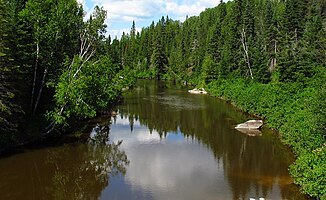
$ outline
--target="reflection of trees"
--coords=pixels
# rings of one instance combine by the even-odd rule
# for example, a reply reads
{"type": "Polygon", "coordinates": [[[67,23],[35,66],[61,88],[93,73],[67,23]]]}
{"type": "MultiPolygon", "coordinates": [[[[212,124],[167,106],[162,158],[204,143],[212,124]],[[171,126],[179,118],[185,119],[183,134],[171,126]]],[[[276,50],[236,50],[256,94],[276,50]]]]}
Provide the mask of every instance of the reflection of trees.
{"type": "Polygon", "coordinates": [[[0,199],[62,199],[66,200],[85,199],[98,199],[103,189],[109,185],[110,177],[120,173],[125,174],[126,170],[126,166],[129,162],[124,151],[121,150],[121,142],[115,143],[110,142],[108,138],[109,127],[107,121],[104,123],[95,127],[92,132],[92,138],[88,143],[74,142],[69,144],[52,147],[48,147],[45,149],[38,149],[25,153],[13,155],[13,159],[9,158],[0,160],[0,199]]]}
{"type": "MultiPolygon", "coordinates": [[[[165,90],[165,85],[161,83],[157,84],[150,83],[140,82],[140,86],[126,98],[126,103],[120,107],[121,116],[127,118],[133,123],[134,119],[138,119],[141,124],[146,126],[151,130],[155,130],[163,137],[169,132],[177,132],[179,129],[187,138],[195,138],[201,143],[208,146],[213,152],[217,160],[222,160],[224,165],[224,171],[232,189],[235,199],[247,198],[253,187],[256,194],[262,194],[266,196],[273,186],[278,184],[284,198],[292,199],[294,195],[290,185],[291,181],[288,177],[287,167],[291,161],[291,156],[289,152],[269,130],[264,131],[264,137],[249,137],[234,130],[233,125],[246,119],[246,116],[238,112],[229,105],[214,98],[200,95],[191,95],[175,90],[165,90]]],[[[299,194],[296,199],[303,198],[299,194]]]]}
{"type": "Polygon", "coordinates": [[[68,146],[57,151],[49,153],[49,162],[55,166],[55,172],[52,178],[53,184],[48,189],[49,192],[54,195],[54,199],[97,199],[100,195],[103,189],[108,186],[110,176],[116,175],[118,173],[125,173],[125,164],[128,163],[126,155],[118,149],[120,145],[112,144],[99,146],[95,145],[83,145],[81,144],[71,150],[68,146]]]}
{"type": "Polygon", "coordinates": [[[91,141],[87,144],[77,144],[73,146],[69,145],[54,151],[50,151],[48,155],[48,163],[53,165],[55,169],[54,175],[52,177],[53,184],[48,188],[48,192],[54,196],[54,199],[98,199],[103,189],[108,186],[110,177],[118,174],[119,173],[125,174],[126,170],[125,167],[129,162],[125,153],[119,149],[121,142],[117,144],[113,143],[108,143],[108,127],[97,126],[93,129],[93,133],[95,132],[91,141]]]}

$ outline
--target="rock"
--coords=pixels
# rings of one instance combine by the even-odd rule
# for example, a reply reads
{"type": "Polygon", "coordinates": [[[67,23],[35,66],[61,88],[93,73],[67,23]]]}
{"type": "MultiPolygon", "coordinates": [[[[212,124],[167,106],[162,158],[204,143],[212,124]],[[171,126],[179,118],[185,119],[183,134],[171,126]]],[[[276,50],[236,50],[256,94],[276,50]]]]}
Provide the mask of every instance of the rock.
{"type": "Polygon", "coordinates": [[[238,129],[258,129],[263,125],[263,121],[261,120],[248,120],[248,121],[237,125],[235,128],[238,129]]]}
{"type": "Polygon", "coordinates": [[[200,88],[200,89],[195,88],[192,90],[188,90],[189,93],[196,94],[207,94],[207,93],[204,88],[200,88]]]}
{"type": "Polygon", "coordinates": [[[124,87],[126,88],[122,88],[122,90],[123,92],[129,90],[129,87],[124,87]]]}

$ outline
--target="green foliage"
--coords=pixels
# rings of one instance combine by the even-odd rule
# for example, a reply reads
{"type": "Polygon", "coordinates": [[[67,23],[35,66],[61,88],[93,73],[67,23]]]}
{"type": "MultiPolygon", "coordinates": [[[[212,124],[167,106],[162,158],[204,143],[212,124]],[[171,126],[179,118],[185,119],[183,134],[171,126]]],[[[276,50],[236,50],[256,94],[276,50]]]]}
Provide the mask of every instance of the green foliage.
{"type": "MultiPolygon", "coordinates": [[[[324,82],[324,84],[319,86],[316,103],[315,105],[317,105],[313,108],[315,113],[317,114],[317,124],[319,128],[319,132],[324,135],[324,138],[326,138],[326,82],[324,82]]],[[[326,78],[324,74],[324,79],[326,78]]]]}
{"type": "Polygon", "coordinates": [[[302,191],[309,194],[314,197],[316,197],[322,200],[326,200],[326,185],[325,181],[326,173],[326,164],[325,160],[326,154],[326,145],[318,148],[310,152],[305,153],[299,156],[294,164],[290,168],[291,175],[295,178],[295,183],[302,186],[302,191]]]}
{"type": "Polygon", "coordinates": [[[164,51],[163,52],[163,48],[159,40],[160,39],[156,39],[155,44],[154,42],[154,47],[153,52],[151,58],[151,68],[155,68],[154,69],[150,71],[152,71],[156,72],[155,77],[156,75],[157,79],[160,79],[162,74],[164,74],[166,70],[167,58],[164,51]]]}
{"type": "Polygon", "coordinates": [[[292,147],[293,150],[299,157],[295,164],[291,167],[291,172],[295,179],[295,183],[302,185],[302,191],[312,196],[320,198],[325,198],[325,173],[326,169],[325,162],[325,120],[326,116],[325,107],[325,84],[321,84],[325,80],[324,75],[320,74],[310,81],[309,84],[297,83],[277,83],[263,84],[255,82],[249,82],[243,79],[223,80],[213,82],[208,85],[208,91],[213,95],[222,97],[235,103],[238,107],[247,112],[262,116],[270,127],[279,130],[282,141],[292,147]]]}
{"type": "MultiPolygon", "coordinates": [[[[325,107],[325,87],[321,87],[326,79],[324,75],[326,63],[325,44],[325,3],[319,0],[305,1],[290,0],[286,1],[271,1],[238,0],[219,4],[216,8],[208,9],[203,12],[197,17],[188,18],[185,22],[172,21],[168,22],[163,18],[156,24],[152,23],[150,27],[143,28],[138,39],[133,40],[129,37],[124,37],[120,42],[125,47],[131,46],[136,42],[141,53],[136,55],[131,48],[123,48],[118,51],[123,55],[132,55],[134,59],[128,59],[128,65],[137,70],[138,78],[161,78],[174,81],[190,83],[207,89],[211,94],[225,98],[233,102],[243,110],[263,117],[270,127],[278,130],[284,143],[289,145],[298,156],[300,160],[294,165],[292,171],[297,183],[303,186],[303,191],[317,198],[325,198],[324,193],[325,166],[320,164],[322,157],[310,154],[315,150],[321,147],[325,142],[326,122],[325,107]],[[317,158],[305,164],[309,156],[317,158]],[[308,165],[317,167],[304,169],[300,167],[308,165]],[[321,186],[314,188],[315,182],[321,186]],[[248,80],[252,73],[253,80],[248,80]]],[[[122,56],[120,62],[124,63],[126,59],[122,56]]]]}
{"type": "Polygon", "coordinates": [[[66,124],[75,119],[82,119],[95,116],[100,109],[107,108],[121,93],[122,89],[133,84],[134,79],[133,71],[126,67],[122,70],[120,61],[121,55],[115,55],[119,46],[116,39],[112,44],[110,39],[105,38],[106,28],[105,22],[106,12],[103,8],[96,6],[88,21],[83,21],[83,10],[76,0],[30,0],[18,1],[0,0],[0,120],[0,142],[2,147],[28,140],[32,137],[37,137],[44,133],[50,133],[55,126],[59,129],[61,124],[66,124]],[[45,113],[48,113],[49,126],[45,130],[45,113]],[[35,121],[36,127],[29,126],[28,120],[35,121]]]}
{"type": "Polygon", "coordinates": [[[110,104],[114,102],[118,97],[123,89],[132,86],[135,80],[133,72],[129,69],[119,70],[118,66],[112,63],[108,56],[101,56],[98,61],[94,62],[90,61],[83,61],[81,57],[76,56],[69,67],[62,74],[56,87],[56,92],[54,96],[56,108],[49,113],[49,118],[53,120],[57,124],[67,124],[70,118],[75,119],[82,119],[94,117],[98,111],[108,108],[110,104]]]}
{"type": "Polygon", "coordinates": [[[132,74],[128,68],[121,70],[119,65],[112,63],[111,56],[102,54],[110,52],[112,48],[109,48],[110,42],[106,43],[105,37],[106,27],[104,22],[106,17],[106,11],[101,8],[96,6],[90,17],[80,28],[80,33],[79,37],[80,41],[79,54],[75,55],[72,60],[67,57],[59,76],[58,80],[52,83],[55,87],[55,93],[53,97],[54,104],[54,108],[48,112],[48,119],[53,122],[46,131],[47,134],[52,131],[55,126],[62,125],[68,125],[71,120],[77,120],[89,118],[96,116],[97,112],[103,109],[107,109],[119,96],[123,88],[130,86],[133,82],[132,74]],[[97,53],[97,48],[101,50],[97,53]]]}
{"type": "Polygon", "coordinates": [[[163,17],[155,25],[154,21],[149,27],[143,29],[137,37],[126,34],[121,38],[119,52],[121,56],[119,61],[124,66],[128,66],[138,71],[141,78],[154,78],[192,82],[194,84],[208,83],[217,78],[246,78],[251,77],[251,71],[255,80],[262,83],[269,83],[276,72],[281,82],[305,82],[316,74],[314,66],[325,65],[325,33],[322,22],[323,16],[322,3],[317,0],[310,2],[306,1],[298,2],[294,0],[284,1],[269,1],[238,0],[233,2],[221,3],[215,8],[207,9],[198,16],[192,17],[182,23],[163,17]],[[213,60],[212,66],[207,66],[206,55],[210,55],[213,60]],[[211,74],[207,74],[208,67],[211,74]],[[206,80],[203,76],[209,76],[206,80]]]}
{"type": "Polygon", "coordinates": [[[205,85],[210,82],[217,79],[219,74],[218,67],[215,63],[213,59],[210,55],[206,55],[203,61],[203,67],[202,71],[201,78],[203,82],[203,85],[205,85]]]}
{"type": "Polygon", "coordinates": [[[20,92],[16,88],[18,79],[17,76],[18,72],[17,67],[13,62],[10,46],[11,46],[11,40],[10,32],[13,28],[13,24],[11,24],[13,16],[12,10],[14,6],[14,3],[4,0],[0,0],[0,152],[4,148],[13,143],[17,139],[18,125],[21,121],[21,117],[22,113],[21,107],[17,101],[20,92]]]}
{"type": "MultiPolygon", "coordinates": [[[[318,164],[323,157],[316,151],[325,143],[326,109],[325,69],[326,63],[325,4],[322,0],[302,1],[291,0],[283,1],[274,1],[238,0],[221,3],[215,8],[207,9],[198,16],[191,17],[182,23],[165,17],[136,33],[134,21],[130,33],[124,33],[120,40],[105,37],[106,27],[105,23],[106,11],[96,6],[88,21],[83,22],[83,8],[74,0],[30,0],[18,1],[0,0],[0,130],[7,132],[17,129],[17,118],[38,118],[48,111],[48,117],[57,125],[67,124],[71,120],[92,117],[100,110],[106,108],[120,95],[121,91],[134,83],[134,77],[164,79],[206,86],[212,94],[231,100],[244,110],[264,117],[271,127],[279,130],[283,141],[291,146],[300,158],[291,170],[305,192],[322,199],[325,191],[322,187],[314,187],[314,180],[321,185],[323,165],[318,164]],[[315,168],[319,170],[310,174],[301,167],[306,166],[315,168]],[[254,80],[247,80],[252,76],[254,80]]],[[[0,141],[8,142],[16,140],[12,133],[0,135],[0,141]]]]}

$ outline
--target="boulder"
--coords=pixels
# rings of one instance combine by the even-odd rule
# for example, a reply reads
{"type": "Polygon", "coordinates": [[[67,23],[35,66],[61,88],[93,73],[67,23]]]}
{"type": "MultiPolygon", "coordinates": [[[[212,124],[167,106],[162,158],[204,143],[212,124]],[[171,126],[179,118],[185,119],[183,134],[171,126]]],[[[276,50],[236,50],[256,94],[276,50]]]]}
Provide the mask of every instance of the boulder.
{"type": "Polygon", "coordinates": [[[198,88],[200,89],[195,88],[192,90],[188,90],[189,93],[196,94],[207,94],[207,93],[204,88],[198,88]]]}
{"type": "Polygon", "coordinates": [[[248,121],[237,125],[235,128],[238,129],[257,129],[261,128],[262,124],[263,126],[263,121],[261,120],[248,120],[248,121]]]}

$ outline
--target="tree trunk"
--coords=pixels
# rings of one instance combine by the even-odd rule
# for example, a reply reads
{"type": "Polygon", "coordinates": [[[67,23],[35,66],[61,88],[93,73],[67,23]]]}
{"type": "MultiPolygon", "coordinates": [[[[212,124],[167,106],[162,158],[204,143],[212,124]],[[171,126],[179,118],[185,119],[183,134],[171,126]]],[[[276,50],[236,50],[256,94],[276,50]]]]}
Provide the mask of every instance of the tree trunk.
{"type": "Polygon", "coordinates": [[[276,69],[277,61],[276,57],[277,49],[277,42],[278,41],[274,40],[274,54],[270,61],[270,64],[269,71],[272,72],[276,69]]]}
{"type": "Polygon", "coordinates": [[[38,95],[37,99],[35,103],[33,111],[33,115],[35,115],[40,99],[45,83],[46,78],[48,71],[48,67],[46,67],[44,71],[42,81],[38,95]]]}
{"type": "Polygon", "coordinates": [[[251,68],[250,59],[248,49],[248,45],[246,39],[246,34],[244,29],[242,29],[241,35],[241,39],[242,45],[244,52],[244,57],[248,66],[251,78],[252,80],[253,78],[253,74],[251,68]]]}
{"type": "Polygon", "coordinates": [[[30,105],[31,110],[33,110],[34,97],[35,93],[36,82],[37,72],[39,60],[39,41],[37,41],[36,48],[36,57],[34,71],[33,83],[32,88],[31,100],[30,105]]]}

